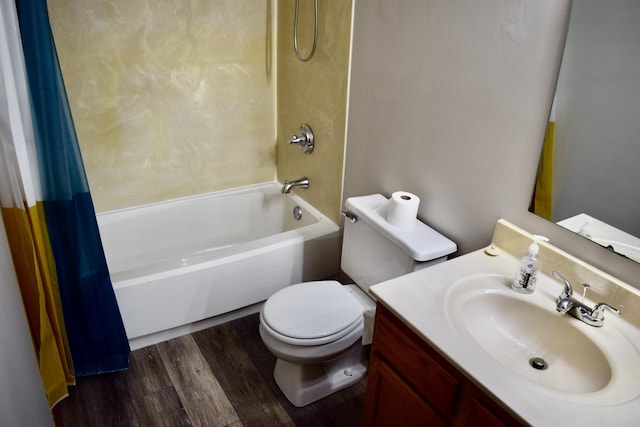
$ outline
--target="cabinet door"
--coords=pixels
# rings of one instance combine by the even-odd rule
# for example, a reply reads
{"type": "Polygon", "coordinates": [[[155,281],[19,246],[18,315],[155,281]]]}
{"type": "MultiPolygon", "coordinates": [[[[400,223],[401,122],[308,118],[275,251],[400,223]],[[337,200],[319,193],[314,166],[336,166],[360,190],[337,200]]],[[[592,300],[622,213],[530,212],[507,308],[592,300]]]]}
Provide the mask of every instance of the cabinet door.
{"type": "Polygon", "coordinates": [[[379,305],[377,310],[372,355],[382,359],[399,374],[408,385],[445,419],[449,418],[454,414],[456,405],[463,382],[462,376],[440,355],[383,306],[379,305]]]}
{"type": "Polygon", "coordinates": [[[363,425],[384,427],[393,426],[445,426],[446,424],[424,400],[419,396],[381,359],[375,357],[371,360],[370,365],[364,415],[363,425]]]}
{"type": "Polygon", "coordinates": [[[490,400],[477,389],[473,388],[470,392],[465,395],[461,401],[458,412],[453,419],[451,425],[456,426],[465,427],[469,426],[480,427],[518,427],[525,425],[513,417],[495,403],[490,400]]]}

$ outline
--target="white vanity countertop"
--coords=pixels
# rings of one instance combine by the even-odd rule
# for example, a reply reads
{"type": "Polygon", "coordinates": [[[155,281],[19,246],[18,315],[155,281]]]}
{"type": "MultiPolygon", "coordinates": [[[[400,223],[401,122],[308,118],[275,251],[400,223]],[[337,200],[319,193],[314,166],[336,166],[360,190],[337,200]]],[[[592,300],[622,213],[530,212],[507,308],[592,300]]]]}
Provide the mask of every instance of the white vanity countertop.
{"type": "MultiPolygon", "coordinates": [[[[613,384],[619,374],[633,379],[633,390],[625,393],[625,398],[611,402],[611,386],[592,393],[580,394],[569,394],[549,389],[513,372],[506,366],[491,357],[469,339],[462,336],[449,319],[447,313],[447,298],[452,284],[464,277],[492,274],[513,275],[518,267],[518,259],[504,252],[493,258],[480,250],[426,269],[375,285],[370,289],[373,295],[393,312],[421,337],[434,346],[453,363],[496,398],[530,424],[545,426],[638,425],[640,421],[640,363],[622,373],[613,369],[613,384]]],[[[576,322],[575,328],[593,328],[585,332],[589,334],[599,333],[606,334],[614,328],[623,328],[630,343],[629,348],[634,348],[638,353],[629,357],[637,357],[640,352],[640,333],[637,327],[629,324],[623,318],[618,318],[611,313],[605,313],[605,325],[599,329],[589,326],[569,316],[555,313],[555,299],[560,293],[563,285],[546,275],[543,281],[539,279],[535,298],[548,298],[549,309],[559,316],[565,316],[567,322],[576,322]]]]}

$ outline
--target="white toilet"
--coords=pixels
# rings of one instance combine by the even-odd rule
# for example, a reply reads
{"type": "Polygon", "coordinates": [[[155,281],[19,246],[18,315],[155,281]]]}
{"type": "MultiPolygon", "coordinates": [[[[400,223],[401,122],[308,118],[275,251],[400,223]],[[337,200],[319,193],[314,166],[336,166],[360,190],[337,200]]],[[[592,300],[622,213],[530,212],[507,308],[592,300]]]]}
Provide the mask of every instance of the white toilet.
{"type": "Polygon", "coordinates": [[[458,248],[453,242],[416,219],[414,226],[403,228],[393,226],[386,221],[388,199],[379,194],[350,198],[345,203],[346,210],[358,219],[354,222],[345,220],[341,265],[342,269],[357,285],[343,285],[336,281],[314,281],[289,286],[277,292],[266,301],[261,311],[259,331],[265,345],[277,358],[274,374],[275,381],[289,401],[297,407],[304,406],[358,382],[366,374],[369,347],[363,345],[370,343],[375,302],[368,292],[369,286],[443,261],[458,248]]]}

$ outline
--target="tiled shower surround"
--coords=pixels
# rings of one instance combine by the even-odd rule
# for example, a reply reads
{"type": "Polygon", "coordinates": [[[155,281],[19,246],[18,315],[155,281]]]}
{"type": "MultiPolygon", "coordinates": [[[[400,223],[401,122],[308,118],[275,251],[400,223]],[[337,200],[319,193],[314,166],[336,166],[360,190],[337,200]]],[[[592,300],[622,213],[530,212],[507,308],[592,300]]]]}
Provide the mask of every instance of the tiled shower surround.
{"type": "MultiPolygon", "coordinates": [[[[295,55],[292,48],[279,49],[291,41],[294,0],[166,0],[48,0],[50,17],[64,78],[96,209],[100,212],[271,180],[277,177],[277,144],[295,130],[290,124],[281,125],[283,137],[277,136],[279,121],[294,123],[313,120],[312,115],[319,117],[316,131],[324,146],[315,157],[305,159],[310,176],[316,170],[326,172],[328,163],[332,166],[320,185],[305,195],[325,213],[338,211],[342,168],[351,10],[351,0],[337,2],[330,7],[321,5],[321,41],[314,62],[302,64],[308,72],[324,76],[321,81],[293,79],[280,64],[295,55]],[[281,108],[278,97],[299,97],[301,93],[309,100],[306,110],[281,108]]],[[[301,2],[301,30],[313,24],[311,2],[301,2]]],[[[302,34],[301,43],[309,40],[302,34]]]]}

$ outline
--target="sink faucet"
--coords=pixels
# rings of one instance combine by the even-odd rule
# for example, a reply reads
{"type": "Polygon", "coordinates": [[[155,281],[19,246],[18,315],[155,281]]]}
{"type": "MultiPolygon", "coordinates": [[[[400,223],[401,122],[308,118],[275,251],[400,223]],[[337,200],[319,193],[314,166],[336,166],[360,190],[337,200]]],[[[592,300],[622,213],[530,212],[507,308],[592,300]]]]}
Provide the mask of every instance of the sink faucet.
{"type": "MultiPolygon", "coordinates": [[[[604,323],[604,308],[611,310],[615,315],[621,316],[621,311],[604,302],[598,303],[592,308],[590,308],[574,298],[572,287],[569,281],[556,271],[552,271],[553,276],[564,282],[564,286],[562,291],[556,301],[556,308],[559,313],[568,313],[574,317],[594,327],[601,327],[604,323]]],[[[585,285],[585,291],[589,286],[585,285]]]]}
{"type": "Polygon", "coordinates": [[[283,194],[289,194],[292,189],[295,188],[305,188],[305,189],[309,187],[309,181],[306,177],[302,177],[302,178],[292,181],[287,181],[285,180],[281,190],[283,194]]]}

